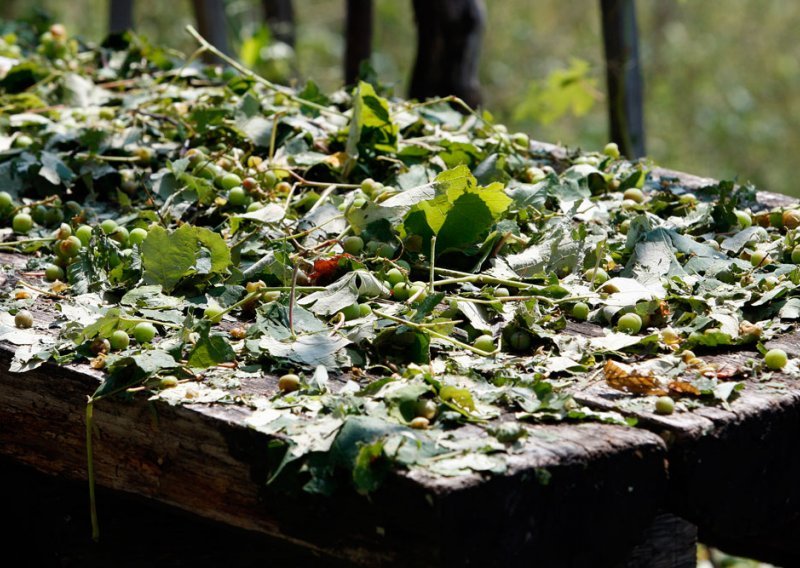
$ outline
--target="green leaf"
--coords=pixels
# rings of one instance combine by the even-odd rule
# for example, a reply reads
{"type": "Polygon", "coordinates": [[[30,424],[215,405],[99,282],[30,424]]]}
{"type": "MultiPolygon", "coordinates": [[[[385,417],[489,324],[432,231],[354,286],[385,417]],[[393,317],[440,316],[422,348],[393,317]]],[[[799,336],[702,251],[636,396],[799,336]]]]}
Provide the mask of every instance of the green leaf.
{"type": "Polygon", "coordinates": [[[233,361],[236,357],[235,352],[226,338],[221,335],[213,335],[209,334],[211,325],[207,320],[199,323],[200,338],[195,345],[188,357],[188,365],[195,368],[207,368],[225,362],[233,361]]]}
{"type": "Polygon", "coordinates": [[[482,242],[495,222],[507,211],[513,200],[504,193],[501,183],[493,183],[486,187],[478,186],[476,180],[465,166],[459,166],[437,175],[435,196],[411,207],[405,219],[404,228],[407,235],[416,235],[422,238],[422,250],[428,251],[432,236],[437,235],[436,250],[438,254],[451,250],[463,250],[468,247],[482,242]]]}
{"type": "Polygon", "coordinates": [[[142,260],[144,268],[143,278],[146,283],[161,285],[166,292],[172,291],[178,283],[195,263],[198,250],[197,238],[192,234],[189,225],[185,225],[171,233],[158,226],[151,228],[146,238],[142,244],[142,260]],[[184,227],[189,227],[187,231],[184,227]]]}
{"type": "Polygon", "coordinates": [[[222,237],[218,234],[206,228],[184,224],[175,231],[169,232],[158,226],[151,229],[141,247],[144,270],[143,278],[146,283],[161,285],[164,291],[171,292],[184,277],[190,275],[201,256],[201,250],[203,246],[210,252],[210,272],[219,274],[227,271],[231,264],[230,250],[222,237]]]}
{"type": "Polygon", "coordinates": [[[363,81],[358,84],[354,97],[354,102],[348,136],[345,150],[350,159],[350,166],[345,168],[347,172],[352,168],[362,149],[370,149],[385,152],[393,152],[397,150],[397,143],[399,128],[391,119],[388,102],[384,99],[377,95],[372,85],[363,81]]]}

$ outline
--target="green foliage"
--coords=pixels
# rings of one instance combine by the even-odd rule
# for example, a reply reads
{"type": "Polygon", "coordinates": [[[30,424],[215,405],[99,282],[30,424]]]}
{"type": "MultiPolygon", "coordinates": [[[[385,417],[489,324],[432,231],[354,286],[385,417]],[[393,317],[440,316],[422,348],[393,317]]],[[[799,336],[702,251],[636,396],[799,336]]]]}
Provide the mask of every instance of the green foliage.
{"type": "Polygon", "coordinates": [[[574,57],[567,69],[559,69],[552,71],[544,81],[532,81],[529,85],[523,99],[516,107],[513,114],[513,119],[517,121],[532,120],[547,124],[553,123],[568,114],[580,117],[586,115],[592,108],[597,101],[598,95],[597,79],[591,76],[590,72],[591,68],[588,62],[574,57]]]}

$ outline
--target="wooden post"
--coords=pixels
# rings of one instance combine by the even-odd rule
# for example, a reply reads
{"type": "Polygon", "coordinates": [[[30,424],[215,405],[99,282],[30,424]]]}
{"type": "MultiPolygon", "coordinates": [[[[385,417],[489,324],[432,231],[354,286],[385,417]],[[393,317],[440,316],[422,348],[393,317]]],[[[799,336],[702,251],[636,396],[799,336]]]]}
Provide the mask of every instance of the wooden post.
{"type": "Polygon", "coordinates": [[[133,28],[133,0],[111,0],[109,14],[109,33],[117,33],[133,28]]]}
{"type": "MultiPolygon", "coordinates": [[[[223,0],[194,0],[192,2],[199,33],[205,37],[212,44],[226,54],[230,55],[231,53],[227,35],[226,20],[223,0]]],[[[210,58],[206,56],[206,61],[210,58]]]]}
{"type": "Polygon", "coordinates": [[[262,5],[265,19],[270,29],[272,36],[277,40],[294,47],[296,41],[294,13],[292,0],[262,0],[262,5]]]}
{"type": "Polygon", "coordinates": [[[357,81],[361,64],[370,59],[372,47],[374,6],[372,0],[346,0],[346,21],[345,30],[346,40],[344,70],[345,83],[349,85],[357,81]]]}
{"type": "Polygon", "coordinates": [[[645,155],[645,137],[643,119],[643,92],[638,45],[638,35],[634,0],[601,0],[602,25],[606,63],[610,134],[611,140],[618,144],[622,154],[630,158],[637,158],[645,155]]]}
{"type": "Polygon", "coordinates": [[[418,47],[409,94],[410,98],[421,99],[436,96],[456,95],[472,106],[478,106],[482,100],[477,73],[483,31],[485,24],[485,9],[482,0],[414,0],[413,5],[417,27],[418,47]]]}

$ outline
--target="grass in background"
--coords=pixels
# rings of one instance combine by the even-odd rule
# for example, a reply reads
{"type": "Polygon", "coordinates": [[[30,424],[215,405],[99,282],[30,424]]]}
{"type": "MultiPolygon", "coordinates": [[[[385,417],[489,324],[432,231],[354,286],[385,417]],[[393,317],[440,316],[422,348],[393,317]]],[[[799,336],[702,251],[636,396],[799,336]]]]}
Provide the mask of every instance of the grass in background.
{"type": "MultiPolygon", "coordinates": [[[[708,176],[750,180],[765,189],[800,196],[800,187],[794,181],[794,158],[800,151],[800,43],[796,38],[800,23],[800,3],[751,0],[726,0],[725,4],[695,0],[638,3],[646,98],[647,153],[660,165],[708,176]]],[[[603,99],[604,74],[597,2],[566,3],[555,0],[488,2],[488,20],[481,69],[487,109],[513,129],[526,131],[536,138],[595,150],[606,142],[606,111],[603,99]],[[585,65],[582,116],[567,111],[549,122],[540,98],[553,83],[553,74],[574,69],[575,61],[585,65]]],[[[326,0],[294,0],[299,23],[295,68],[299,76],[312,78],[327,89],[337,88],[341,81],[343,2],[326,0]]],[[[404,94],[415,49],[411,2],[377,0],[374,66],[383,82],[395,85],[397,94],[404,94]]],[[[103,38],[108,8],[105,0],[5,0],[3,10],[21,15],[34,8],[44,8],[88,40],[103,38]]],[[[192,21],[189,0],[176,3],[137,0],[136,17],[137,28],[155,41],[189,52],[194,47],[182,28],[192,21]]],[[[244,35],[255,33],[259,3],[255,0],[232,0],[228,6],[234,33],[244,35]]]]}

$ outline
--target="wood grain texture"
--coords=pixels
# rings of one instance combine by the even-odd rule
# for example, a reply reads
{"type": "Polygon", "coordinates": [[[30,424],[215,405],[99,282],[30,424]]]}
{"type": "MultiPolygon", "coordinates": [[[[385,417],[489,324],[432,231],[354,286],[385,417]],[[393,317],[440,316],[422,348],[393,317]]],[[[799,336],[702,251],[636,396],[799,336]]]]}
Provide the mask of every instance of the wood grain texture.
{"type": "MultiPolygon", "coordinates": [[[[95,409],[95,466],[98,483],[104,487],[144,496],[218,521],[281,538],[318,554],[364,565],[462,566],[467,565],[527,565],[532,554],[547,564],[563,558],[565,548],[579,543],[572,566],[610,566],[620,561],[635,543],[665,496],[664,444],[658,436],[640,430],[597,424],[533,427],[527,451],[514,457],[508,474],[489,478],[476,475],[454,479],[397,474],[369,499],[348,493],[324,500],[307,495],[287,496],[269,493],[266,484],[265,454],[268,438],[242,425],[249,411],[232,405],[174,406],[135,399],[99,401],[95,409]],[[548,470],[550,482],[542,485],[538,471],[548,470]],[[632,525],[624,528],[616,520],[622,514],[632,525]]],[[[22,375],[0,372],[0,454],[44,472],[76,480],[85,478],[84,413],[86,398],[100,378],[80,368],[57,368],[47,365],[22,375]]],[[[9,349],[1,349],[0,368],[8,369],[9,349]]]]}

